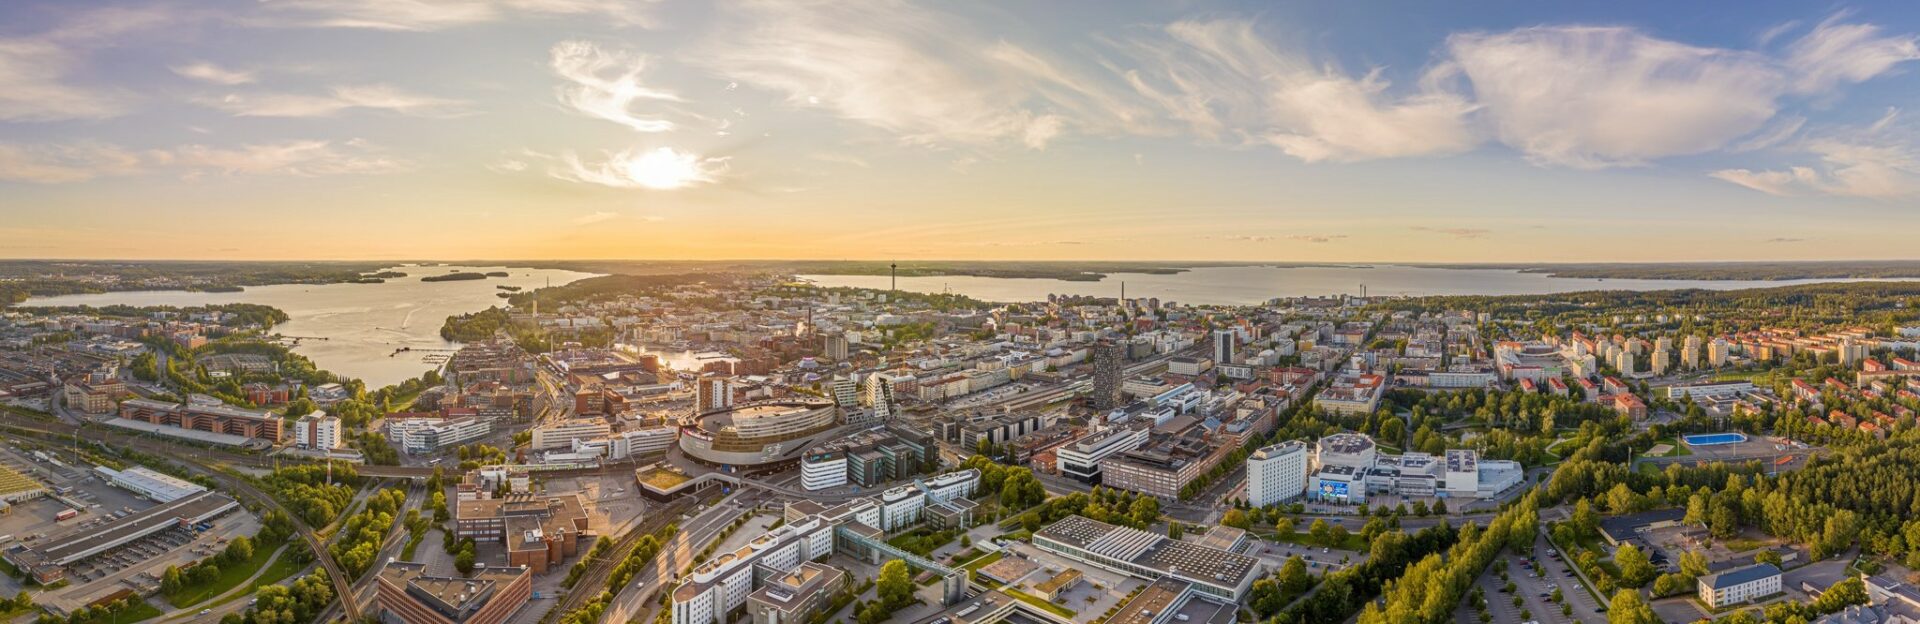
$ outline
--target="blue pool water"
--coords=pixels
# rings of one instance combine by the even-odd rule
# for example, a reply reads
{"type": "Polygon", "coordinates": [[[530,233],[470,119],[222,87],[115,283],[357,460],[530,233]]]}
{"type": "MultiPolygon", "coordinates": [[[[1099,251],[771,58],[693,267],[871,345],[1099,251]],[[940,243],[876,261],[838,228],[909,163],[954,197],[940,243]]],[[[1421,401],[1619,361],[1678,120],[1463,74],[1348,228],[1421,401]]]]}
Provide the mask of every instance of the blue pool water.
{"type": "Polygon", "coordinates": [[[1684,436],[1683,441],[1690,446],[1704,446],[1728,444],[1744,442],[1748,439],[1745,434],[1737,433],[1715,433],[1713,434],[1697,434],[1684,436]]]}

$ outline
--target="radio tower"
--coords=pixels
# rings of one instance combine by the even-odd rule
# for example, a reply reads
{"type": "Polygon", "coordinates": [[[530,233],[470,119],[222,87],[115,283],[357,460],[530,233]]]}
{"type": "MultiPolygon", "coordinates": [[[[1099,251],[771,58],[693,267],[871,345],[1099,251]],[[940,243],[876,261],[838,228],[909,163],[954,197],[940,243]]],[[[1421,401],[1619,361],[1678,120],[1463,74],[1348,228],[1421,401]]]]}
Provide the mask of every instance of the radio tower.
{"type": "Polygon", "coordinates": [[[890,266],[890,292],[897,292],[897,263],[892,263],[890,266]]]}

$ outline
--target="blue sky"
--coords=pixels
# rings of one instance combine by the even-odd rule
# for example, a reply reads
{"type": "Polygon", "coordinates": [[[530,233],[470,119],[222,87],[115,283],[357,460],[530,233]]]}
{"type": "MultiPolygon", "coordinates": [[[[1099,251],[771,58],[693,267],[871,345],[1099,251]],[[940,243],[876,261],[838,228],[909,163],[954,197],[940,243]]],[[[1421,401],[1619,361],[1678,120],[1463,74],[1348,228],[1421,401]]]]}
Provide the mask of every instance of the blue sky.
{"type": "Polygon", "coordinates": [[[1910,257],[1903,236],[1920,183],[1912,114],[1920,7],[1910,3],[1715,3],[713,2],[589,0],[251,0],[228,2],[10,2],[0,6],[0,256],[166,258],[913,258],[1498,261],[1710,260],[1910,257]]]}

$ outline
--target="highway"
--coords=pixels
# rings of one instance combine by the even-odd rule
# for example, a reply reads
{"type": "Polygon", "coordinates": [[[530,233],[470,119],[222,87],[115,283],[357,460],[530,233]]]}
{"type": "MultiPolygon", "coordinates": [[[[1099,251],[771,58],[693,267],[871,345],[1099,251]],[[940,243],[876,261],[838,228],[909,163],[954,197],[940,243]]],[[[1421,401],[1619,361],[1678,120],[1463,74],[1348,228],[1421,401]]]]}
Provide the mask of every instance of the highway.
{"type": "MultiPolygon", "coordinates": [[[[615,536],[613,547],[599,557],[590,560],[589,566],[563,598],[542,618],[542,622],[551,621],[579,608],[600,594],[594,587],[616,592],[619,588],[605,588],[613,569],[633,552],[641,538],[660,530],[670,523],[678,521],[680,515],[693,507],[693,498],[681,498],[657,510],[650,510],[647,518],[621,535],[615,536]]],[[[607,619],[603,617],[601,621],[624,621],[607,619]]]]}
{"type": "Polygon", "coordinates": [[[652,564],[638,571],[629,586],[607,589],[617,594],[603,615],[603,622],[624,622],[632,620],[643,614],[658,590],[670,586],[678,577],[679,571],[692,563],[694,555],[711,541],[747,508],[755,506],[764,495],[754,490],[744,490],[733,496],[719,501],[692,518],[684,521],[679,531],[663,548],[652,564]]]}

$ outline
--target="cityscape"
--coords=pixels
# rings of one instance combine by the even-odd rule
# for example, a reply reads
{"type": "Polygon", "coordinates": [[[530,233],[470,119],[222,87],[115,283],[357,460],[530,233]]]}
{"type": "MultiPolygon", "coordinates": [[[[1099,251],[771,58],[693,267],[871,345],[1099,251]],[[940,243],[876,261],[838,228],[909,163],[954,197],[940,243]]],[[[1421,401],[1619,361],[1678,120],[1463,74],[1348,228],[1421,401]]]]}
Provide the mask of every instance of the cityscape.
{"type": "Polygon", "coordinates": [[[1551,4],[1162,2],[940,3],[915,0],[109,0],[0,3],[0,624],[1920,624],[1920,256],[1913,247],[1920,141],[1905,113],[1920,96],[1920,4],[1551,4]]]}

